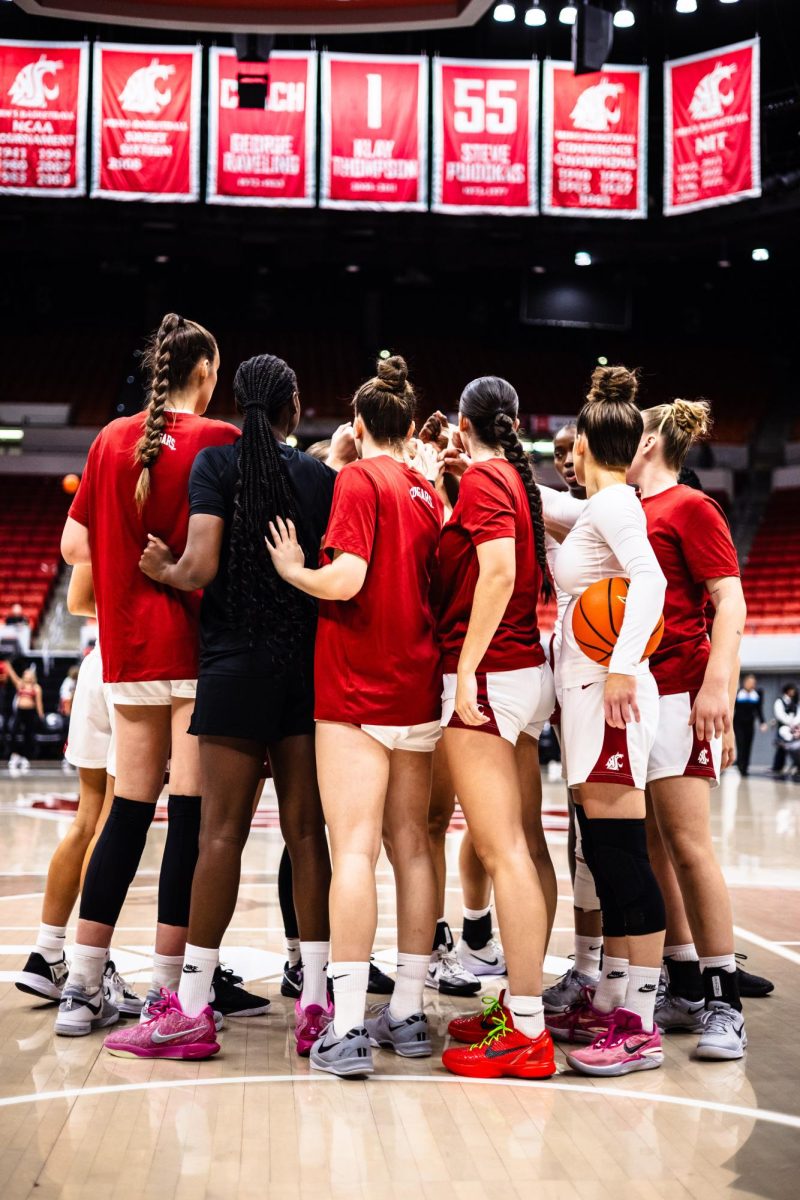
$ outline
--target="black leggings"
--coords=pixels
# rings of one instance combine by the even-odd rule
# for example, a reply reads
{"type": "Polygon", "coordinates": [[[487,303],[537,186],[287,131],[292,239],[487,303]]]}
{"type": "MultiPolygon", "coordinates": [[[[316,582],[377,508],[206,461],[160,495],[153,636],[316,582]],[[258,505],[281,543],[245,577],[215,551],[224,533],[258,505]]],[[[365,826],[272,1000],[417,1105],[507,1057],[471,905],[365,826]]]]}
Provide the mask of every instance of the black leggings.
{"type": "Polygon", "coordinates": [[[21,709],[17,708],[10,719],[6,744],[6,755],[8,756],[15,751],[15,744],[21,740],[21,754],[28,759],[32,759],[35,755],[35,734],[38,722],[38,715],[35,709],[21,709]]]}

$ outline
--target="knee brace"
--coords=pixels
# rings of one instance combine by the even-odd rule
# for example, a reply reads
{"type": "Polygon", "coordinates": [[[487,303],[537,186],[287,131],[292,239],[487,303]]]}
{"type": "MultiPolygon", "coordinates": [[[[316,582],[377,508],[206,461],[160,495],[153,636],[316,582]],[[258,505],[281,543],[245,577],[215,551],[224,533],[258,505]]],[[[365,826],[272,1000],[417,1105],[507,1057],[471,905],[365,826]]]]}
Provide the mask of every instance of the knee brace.
{"type": "Polygon", "coordinates": [[[86,873],[80,903],[80,918],[115,927],[128,891],[139,865],[156,806],[115,796],[110,813],[92,854],[86,873]]]}
{"type": "Polygon", "coordinates": [[[170,795],[168,802],[168,826],[159,879],[158,902],[158,923],[179,927],[187,927],[189,923],[192,883],[198,856],[201,804],[200,796],[170,795]]]}
{"type": "Polygon", "coordinates": [[[648,858],[646,841],[645,820],[639,819],[594,819],[589,822],[597,872],[596,876],[604,917],[604,931],[611,936],[621,936],[605,930],[605,915],[604,894],[609,894],[624,919],[624,935],[641,936],[662,931],[665,927],[665,909],[662,895],[648,858]]]}

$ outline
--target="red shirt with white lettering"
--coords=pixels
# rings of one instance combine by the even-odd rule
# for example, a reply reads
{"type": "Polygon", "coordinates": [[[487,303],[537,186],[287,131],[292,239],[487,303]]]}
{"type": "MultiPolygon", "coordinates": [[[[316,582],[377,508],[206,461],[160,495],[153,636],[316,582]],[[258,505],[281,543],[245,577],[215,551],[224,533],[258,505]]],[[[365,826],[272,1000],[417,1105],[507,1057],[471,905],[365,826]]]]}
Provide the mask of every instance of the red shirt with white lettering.
{"type": "Polygon", "coordinates": [[[527,493],[519,473],[506,459],[500,457],[472,464],[462,477],[458,500],[451,517],[443,528],[439,551],[439,593],[437,632],[443,655],[445,673],[456,672],[470,617],[479,571],[477,546],[490,541],[511,537],[515,541],[516,569],[514,589],[502,619],[478,668],[479,672],[512,670],[541,665],[545,660],[537,622],[537,601],[541,587],[541,572],[536,558],[533,526],[527,493]]]}
{"type": "Polygon", "coordinates": [[[438,720],[441,713],[441,671],[430,598],[430,586],[443,517],[442,503],[423,476],[385,454],[347,465],[340,471],[335,485],[330,519],[323,541],[323,558],[332,559],[336,550],[358,556],[369,563],[361,591],[349,601],[320,601],[315,657],[315,717],[319,720],[357,724],[409,726],[438,720]]]}
{"type": "Polygon", "coordinates": [[[695,489],[681,484],[642,500],[649,539],[667,582],[663,613],[665,626],[661,643],[650,659],[650,668],[661,695],[697,691],[702,684],[710,651],[706,610],[706,580],[740,575],[738,560],[724,512],[712,498],[695,489]]]}
{"type": "Polygon", "coordinates": [[[233,443],[240,435],[235,425],[185,412],[167,412],[161,451],[151,471],[151,492],[140,514],[133,498],[141,468],[134,460],[134,449],[143,431],[145,414],[115,420],[103,429],[93,443],[69,515],[89,530],[94,586],[103,655],[103,677],[106,682],[130,682],[197,678],[198,666],[198,635],[200,592],[186,593],[153,582],[141,572],[138,565],[149,532],[163,539],[177,559],[185,550],[189,513],[188,480],[196,455],[206,447],[233,443]]]}

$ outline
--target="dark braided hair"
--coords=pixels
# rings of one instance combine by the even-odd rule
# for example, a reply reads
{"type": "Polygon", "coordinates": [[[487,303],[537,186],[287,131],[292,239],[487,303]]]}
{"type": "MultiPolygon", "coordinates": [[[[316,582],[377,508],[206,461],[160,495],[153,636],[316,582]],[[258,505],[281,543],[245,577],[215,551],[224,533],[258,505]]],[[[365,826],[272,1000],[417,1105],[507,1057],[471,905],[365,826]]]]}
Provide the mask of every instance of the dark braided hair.
{"type": "Polygon", "coordinates": [[[316,608],[312,599],[282,580],[273,567],[264,541],[269,522],[279,516],[297,524],[295,500],[287,469],[271,426],[292,403],[298,389],[295,373],[282,359],[269,355],[261,355],[240,364],[233,383],[237,407],[244,416],[243,434],[237,443],[237,475],[228,564],[228,614],[231,622],[246,629],[252,646],[268,633],[278,661],[285,662],[300,642],[307,639],[316,608]]]}
{"type": "Polygon", "coordinates": [[[182,389],[187,385],[194,369],[203,357],[213,362],[217,353],[217,345],[213,336],[199,324],[185,319],[174,313],[169,313],[164,316],[157,332],[150,337],[143,358],[143,365],[148,375],[149,393],[144,431],[135,448],[133,460],[143,466],[136,485],[135,498],[137,507],[141,512],[149,495],[151,481],[150,470],[160,455],[166,419],[165,410],[170,392],[182,389]]]}
{"type": "Polygon", "coordinates": [[[546,557],[545,530],[541,497],[531,462],[522,445],[514,428],[519,406],[517,393],[510,383],[500,377],[488,376],[474,380],[463,390],[458,410],[470,420],[478,439],[488,447],[502,449],[507,460],[519,474],[526,490],[532,522],[536,556],[541,575],[541,590],[544,600],[548,602],[553,590],[546,557]]]}

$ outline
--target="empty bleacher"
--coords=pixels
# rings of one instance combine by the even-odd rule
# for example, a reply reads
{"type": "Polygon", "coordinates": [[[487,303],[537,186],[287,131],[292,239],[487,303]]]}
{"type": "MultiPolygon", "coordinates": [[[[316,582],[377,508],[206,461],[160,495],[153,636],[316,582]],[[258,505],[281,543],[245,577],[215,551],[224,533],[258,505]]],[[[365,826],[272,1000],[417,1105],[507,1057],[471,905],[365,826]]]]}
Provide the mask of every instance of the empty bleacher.
{"type": "Polygon", "coordinates": [[[20,603],[33,631],[36,632],[61,567],[60,539],[70,499],[62,489],[60,479],[23,476],[0,476],[0,545],[2,549],[0,560],[0,624],[14,603],[20,603]]]}
{"type": "Polygon", "coordinates": [[[752,634],[800,634],[800,488],[786,488],[773,492],[766,511],[752,545],[743,573],[743,583],[748,609],[746,632],[752,634]]]}

